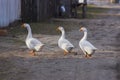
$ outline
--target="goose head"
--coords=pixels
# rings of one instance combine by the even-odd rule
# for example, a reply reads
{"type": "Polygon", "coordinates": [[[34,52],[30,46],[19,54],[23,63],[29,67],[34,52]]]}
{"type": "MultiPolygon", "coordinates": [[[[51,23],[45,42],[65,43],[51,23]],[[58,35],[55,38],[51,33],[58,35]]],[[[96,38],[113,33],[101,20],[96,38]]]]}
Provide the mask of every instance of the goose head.
{"type": "Polygon", "coordinates": [[[30,25],[26,23],[24,23],[24,25],[23,23],[21,27],[26,28],[27,28],[28,32],[28,34],[27,39],[32,37],[32,33],[30,25]]]}
{"type": "Polygon", "coordinates": [[[24,23],[24,25],[23,23],[21,27],[26,28],[26,27],[30,27],[30,25],[26,23],[24,23]]]}
{"type": "Polygon", "coordinates": [[[57,28],[57,30],[64,31],[64,28],[60,26],[57,28]]]}
{"type": "Polygon", "coordinates": [[[82,31],[87,32],[87,29],[85,27],[81,27],[79,31],[82,31]]]}
{"type": "Polygon", "coordinates": [[[79,31],[83,31],[84,33],[84,35],[82,39],[81,38],[81,42],[83,39],[83,41],[87,39],[87,29],[85,27],[81,27],[79,31]]]}

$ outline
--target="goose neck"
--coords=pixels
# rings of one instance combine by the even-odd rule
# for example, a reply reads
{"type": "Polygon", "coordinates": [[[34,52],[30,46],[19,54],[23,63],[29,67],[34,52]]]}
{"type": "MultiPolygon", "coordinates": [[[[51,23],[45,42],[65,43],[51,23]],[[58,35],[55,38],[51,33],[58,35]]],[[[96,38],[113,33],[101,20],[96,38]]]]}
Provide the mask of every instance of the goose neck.
{"type": "Polygon", "coordinates": [[[27,27],[28,33],[27,38],[31,38],[32,36],[32,32],[30,26],[27,27]]]}
{"type": "Polygon", "coordinates": [[[82,39],[82,40],[86,40],[87,38],[87,32],[85,30],[84,35],[82,39]]]}
{"type": "Polygon", "coordinates": [[[65,38],[65,31],[64,30],[60,31],[62,32],[62,34],[61,38],[65,38]]]}

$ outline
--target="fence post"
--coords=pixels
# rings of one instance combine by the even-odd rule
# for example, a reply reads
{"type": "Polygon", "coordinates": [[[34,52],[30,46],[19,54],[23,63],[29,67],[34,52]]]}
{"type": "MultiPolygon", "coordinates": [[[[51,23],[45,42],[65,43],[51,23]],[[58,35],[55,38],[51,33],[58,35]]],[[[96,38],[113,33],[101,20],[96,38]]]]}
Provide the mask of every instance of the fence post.
{"type": "Polygon", "coordinates": [[[87,4],[83,4],[82,7],[82,18],[86,18],[87,6],[87,4]]]}

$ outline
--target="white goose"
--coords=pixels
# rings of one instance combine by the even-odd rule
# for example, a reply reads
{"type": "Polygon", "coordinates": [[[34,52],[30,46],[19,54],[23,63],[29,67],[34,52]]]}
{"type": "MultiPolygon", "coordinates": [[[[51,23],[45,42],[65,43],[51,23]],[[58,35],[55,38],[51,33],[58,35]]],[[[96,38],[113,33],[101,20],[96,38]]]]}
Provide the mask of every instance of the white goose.
{"type": "Polygon", "coordinates": [[[37,39],[32,37],[32,32],[29,24],[25,23],[21,26],[27,28],[28,32],[28,33],[27,37],[25,41],[28,48],[31,50],[30,53],[32,56],[35,56],[35,51],[37,51],[41,50],[44,45],[45,44],[43,44],[37,39]]]}
{"type": "Polygon", "coordinates": [[[85,55],[85,57],[89,58],[90,57],[91,57],[93,53],[94,53],[97,48],[92,45],[88,40],[87,42],[87,29],[84,27],[83,27],[79,30],[84,32],[84,35],[82,39],[80,40],[79,45],[85,55]]]}
{"type": "Polygon", "coordinates": [[[62,33],[62,34],[58,41],[58,46],[62,49],[64,50],[64,55],[66,55],[66,54],[71,52],[74,47],[65,37],[65,33],[64,28],[60,26],[59,28],[58,26],[58,31],[59,29],[62,33]]]}

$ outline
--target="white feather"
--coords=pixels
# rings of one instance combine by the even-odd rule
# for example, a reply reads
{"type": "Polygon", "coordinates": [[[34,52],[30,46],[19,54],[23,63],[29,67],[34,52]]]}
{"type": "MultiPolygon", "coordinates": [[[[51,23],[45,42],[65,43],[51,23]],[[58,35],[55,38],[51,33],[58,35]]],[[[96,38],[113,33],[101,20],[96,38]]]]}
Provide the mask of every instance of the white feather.
{"type": "Polygon", "coordinates": [[[26,27],[28,31],[28,33],[25,43],[26,41],[26,44],[29,49],[39,51],[44,44],[42,43],[37,39],[32,37],[32,32],[29,24],[24,24],[24,27],[26,27]]]}
{"type": "Polygon", "coordinates": [[[43,44],[38,40],[35,38],[30,38],[26,39],[26,45],[27,45],[29,49],[33,49],[34,50],[39,51],[44,44],[43,44]]]}
{"type": "Polygon", "coordinates": [[[79,44],[82,50],[85,50],[83,51],[89,53],[87,54],[92,54],[94,50],[98,49],[96,48],[89,42],[85,40],[83,42],[82,40],[79,44]]]}
{"type": "Polygon", "coordinates": [[[59,39],[58,42],[58,46],[63,49],[67,50],[67,48],[72,47],[74,47],[68,40],[64,39],[59,39]]]}
{"type": "Polygon", "coordinates": [[[97,48],[92,45],[88,40],[87,42],[87,29],[83,27],[83,28],[80,29],[83,31],[84,31],[84,35],[82,39],[80,40],[79,45],[82,50],[84,54],[93,54],[94,52],[97,48]]]}
{"type": "Polygon", "coordinates": [[[58,29],[62,32],[62,34],[59,40],[58,41],[58,45],[61,49],[66,50],[67,50],[68,53],[69,51],[68,52],[69,48],[74,48],[74,45],[73,47],[72,43],[69,42],[65,37],[65,32],[63,27],[59,27],[58,29]]]}

